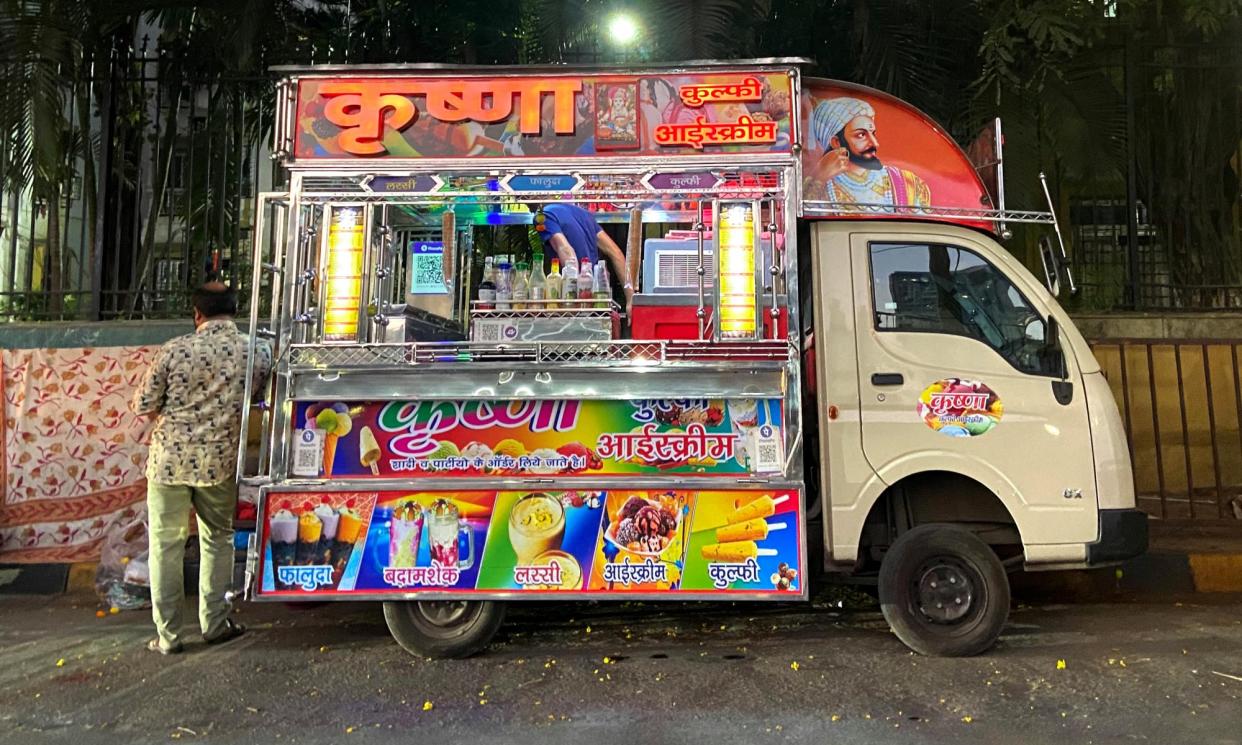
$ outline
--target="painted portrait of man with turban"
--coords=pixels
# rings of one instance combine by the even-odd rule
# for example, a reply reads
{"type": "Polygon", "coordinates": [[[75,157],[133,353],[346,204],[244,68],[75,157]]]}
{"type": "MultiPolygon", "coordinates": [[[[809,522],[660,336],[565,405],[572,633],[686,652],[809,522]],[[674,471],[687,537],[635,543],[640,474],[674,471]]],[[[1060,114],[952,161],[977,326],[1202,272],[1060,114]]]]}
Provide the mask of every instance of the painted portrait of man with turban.
{"type": "Polygon", "coordinates": [[[871,104],[859,98],[837,97],[819,101],[812,111],[810,125],[810,144],[824,153],[806,175],[806,198],[821,199],[840,205],[866,204],[902,207],[928,207],[931,203],[930,189],[920,177],[911,171],[884,164],[880,161],[875,109],[871,104]]]}

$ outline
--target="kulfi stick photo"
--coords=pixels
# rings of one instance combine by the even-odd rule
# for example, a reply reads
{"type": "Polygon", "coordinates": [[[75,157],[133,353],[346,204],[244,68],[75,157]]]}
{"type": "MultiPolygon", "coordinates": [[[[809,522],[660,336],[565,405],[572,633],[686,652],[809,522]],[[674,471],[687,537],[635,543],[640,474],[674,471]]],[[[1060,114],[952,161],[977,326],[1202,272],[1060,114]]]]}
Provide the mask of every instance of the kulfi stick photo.
{"type": "Polygon", "coordinates": [[[788,524],[782,523],[769,524],[763,519],[757,518],[740,523],[720,527],[716,531],[716,540],[721,543],[750,540],[757,541],[765,540],[771,532],[786,528],[788,524]]]}
{"type": "Polygon", "coordinates": [[[739,562],[762,556],[775,556],[779,553],[774,549],[760,549],[754,541],[737,541],[705,545],[701,549],[701,554],[703,558],[710,561],[725,562],[739,562]]]}
{"type": "Polygon", "coordinates": [[[765,518],[775,514],[775,507],[789,499],[788,494],[775,498],[766,494],[737,508],[725,518],[726,525],[732,525],[759,518],[765,518]]]}

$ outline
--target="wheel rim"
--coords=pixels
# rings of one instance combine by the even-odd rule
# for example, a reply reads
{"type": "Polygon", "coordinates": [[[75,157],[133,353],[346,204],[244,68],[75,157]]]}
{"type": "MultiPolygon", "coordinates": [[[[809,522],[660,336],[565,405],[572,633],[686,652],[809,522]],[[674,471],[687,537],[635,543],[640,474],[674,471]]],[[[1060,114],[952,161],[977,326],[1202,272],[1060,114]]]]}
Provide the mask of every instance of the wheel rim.
{"type": "Polygon", "coordinates": [[[954,557],[940,556],[933,557],[921,564],[913,576],[912,598],[915,611],[926,623],[937,626],[958,627],[971,622],[979,616],[983,603],[984,586],[982,578],[974,568],[954,557]]]}
{"type": "Polygon", "coordinates": [[[420,601],[413,604],[415,619],[440,630],[455,628],[469,622],[472,616],[478,615],[479,608],[477,603],[471,603],[467,601],[420,601]]]}

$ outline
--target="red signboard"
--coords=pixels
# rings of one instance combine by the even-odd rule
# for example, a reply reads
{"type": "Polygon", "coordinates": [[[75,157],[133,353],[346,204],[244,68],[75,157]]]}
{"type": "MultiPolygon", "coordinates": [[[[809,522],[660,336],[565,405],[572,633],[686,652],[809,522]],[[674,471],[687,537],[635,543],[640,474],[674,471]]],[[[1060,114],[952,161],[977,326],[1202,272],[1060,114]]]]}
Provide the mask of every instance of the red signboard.
{"type": "Polygon", "coordinates": [[[493,77],[474,76],[301,78],[297,84],[294,156],[296,160],[321,159],[491,157],[551,157],[609,155],[689,155],[740,152],[789,152],[796,139],[790,74],[786,71],[713,71],[679,75],[535,76],[493,77]]]}

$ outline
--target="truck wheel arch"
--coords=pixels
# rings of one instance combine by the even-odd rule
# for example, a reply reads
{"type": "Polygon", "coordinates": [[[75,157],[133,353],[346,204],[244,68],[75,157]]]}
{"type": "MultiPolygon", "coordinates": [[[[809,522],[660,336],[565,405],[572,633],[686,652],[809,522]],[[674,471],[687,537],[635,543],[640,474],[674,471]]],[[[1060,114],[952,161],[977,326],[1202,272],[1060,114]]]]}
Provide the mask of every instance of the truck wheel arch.
{"type": "Polygon", "coordinates": [[[897,537],[921,525],[944,523],[959,525],[972,531],[993,548],[1004,562],[1019,557],[1023,554],[1021,529],[1011,509],[998,494],[996,488],[970,475],[943,469],[930,469],[909,474],[882,488],[871,500],[857,538],[856,569],[864,572],[878,567],[887,549],[897,537]]]}

